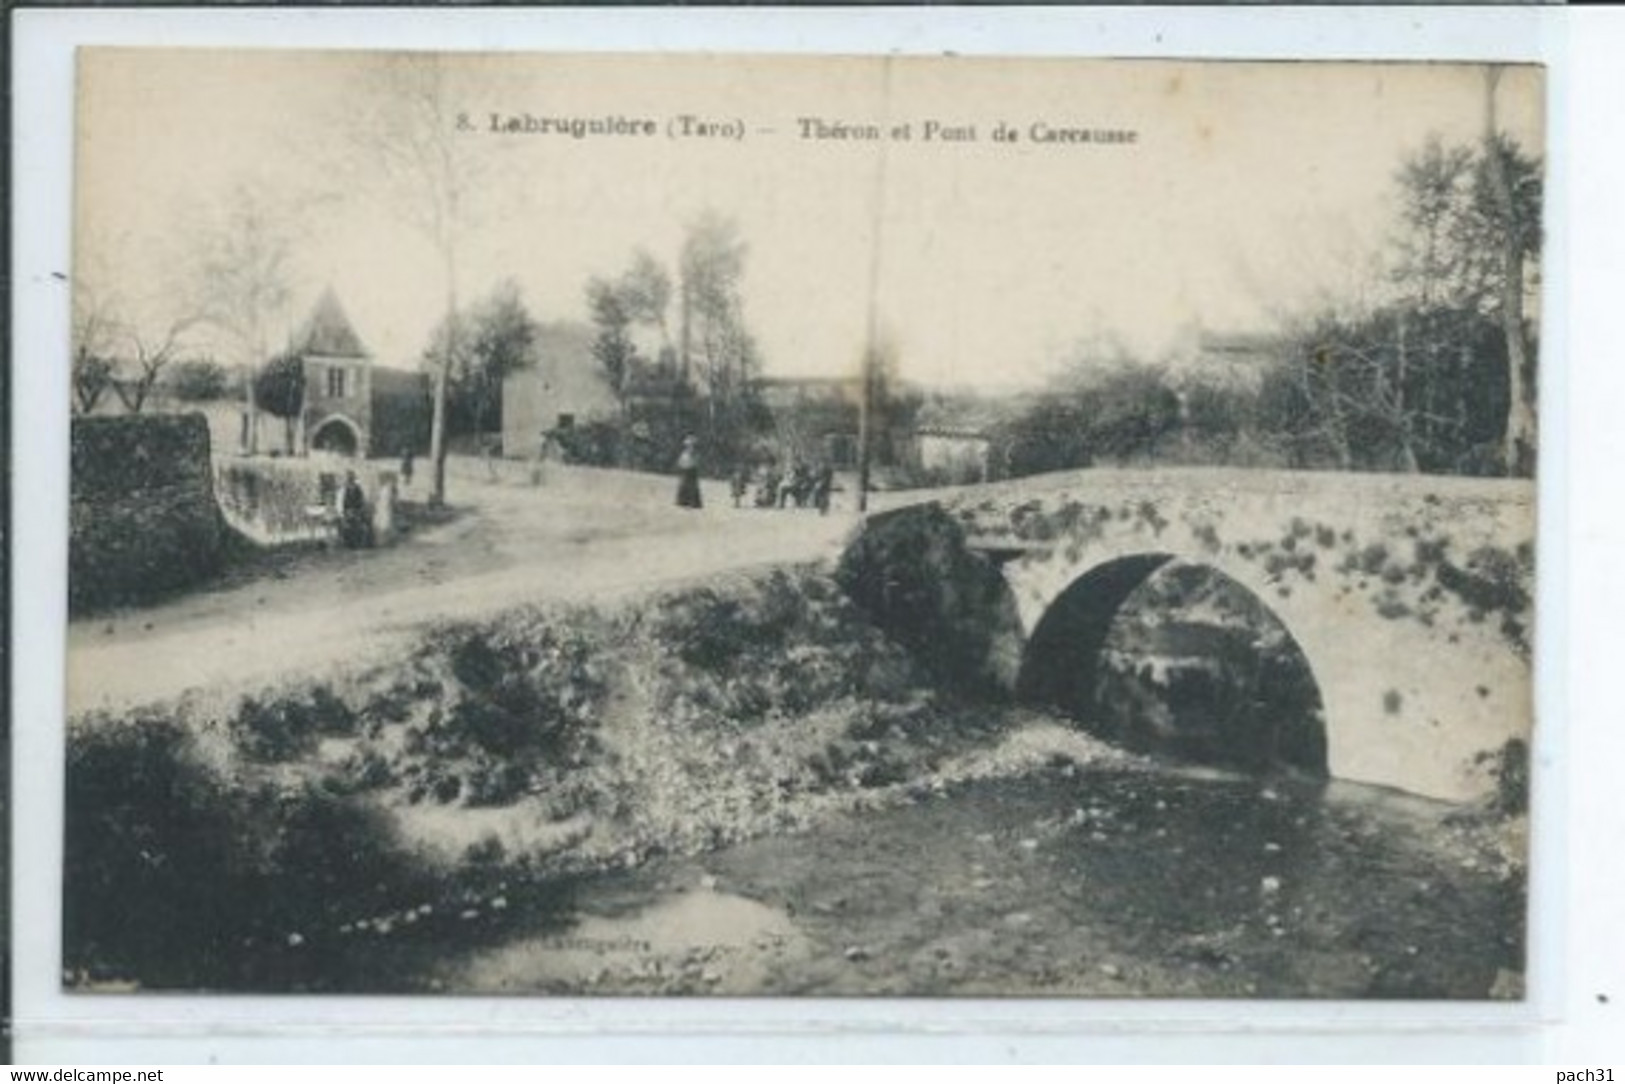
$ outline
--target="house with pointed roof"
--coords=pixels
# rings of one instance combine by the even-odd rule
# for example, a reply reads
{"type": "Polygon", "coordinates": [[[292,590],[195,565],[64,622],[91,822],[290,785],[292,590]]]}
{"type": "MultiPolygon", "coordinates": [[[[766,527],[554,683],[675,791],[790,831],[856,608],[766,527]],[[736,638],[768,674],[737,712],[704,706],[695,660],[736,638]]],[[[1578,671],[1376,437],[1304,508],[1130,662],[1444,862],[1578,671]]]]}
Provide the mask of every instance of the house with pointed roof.
{"type": "Polygon", "coordinates": [[[300,451],[364,458],[402,455],[406,451],[423,452],[427,447],[430,403],[427,381],[423,374],[377,366],[351,322],[332,287],[323,291],[304,325],[294,338],[292,349],[301,359],[304,379],[303,407],[299,421],[300,451]]]}

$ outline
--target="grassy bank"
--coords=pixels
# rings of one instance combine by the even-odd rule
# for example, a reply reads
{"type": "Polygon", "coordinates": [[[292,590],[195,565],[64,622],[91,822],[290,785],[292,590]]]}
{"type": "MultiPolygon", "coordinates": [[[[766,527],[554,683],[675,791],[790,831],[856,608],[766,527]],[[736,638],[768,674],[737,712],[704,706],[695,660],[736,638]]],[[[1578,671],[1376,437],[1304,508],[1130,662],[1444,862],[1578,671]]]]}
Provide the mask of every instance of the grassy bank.
{"type": "Polygon", "coordinates": [[[989,714],[937,692],[909,656],[870,627],[826,576],[798,569],[657,595],[607,612],[580,608],[520,609],[493,620],[428,628],[404,659],[335,681],[290,685],[231,700],[203,695],[126,714],[77,719],[69,737],[65,960],[69,984],[318,990],[383,985],[454,931],[460,942],[501,935],[503,913],[513,892],[567,894],[573,877],[667,853],[690,853],[815,821],[822,812],[938,786],[946,764],[969,764],[998,739],[989,714]]]}

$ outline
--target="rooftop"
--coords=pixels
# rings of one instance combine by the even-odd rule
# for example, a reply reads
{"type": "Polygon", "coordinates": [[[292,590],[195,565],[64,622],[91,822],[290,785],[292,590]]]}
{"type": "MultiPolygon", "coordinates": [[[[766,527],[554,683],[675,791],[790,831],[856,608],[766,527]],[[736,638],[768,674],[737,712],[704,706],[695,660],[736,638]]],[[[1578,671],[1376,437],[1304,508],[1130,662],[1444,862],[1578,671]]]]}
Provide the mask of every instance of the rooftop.
{"type": "Polygon", "coordinates": [[[295,338],[295,350],[302,355],[319,355],[333,357],[365,358],[369,355],[332,288],[328,287],[322,293],[305,324],[295,338]]]}

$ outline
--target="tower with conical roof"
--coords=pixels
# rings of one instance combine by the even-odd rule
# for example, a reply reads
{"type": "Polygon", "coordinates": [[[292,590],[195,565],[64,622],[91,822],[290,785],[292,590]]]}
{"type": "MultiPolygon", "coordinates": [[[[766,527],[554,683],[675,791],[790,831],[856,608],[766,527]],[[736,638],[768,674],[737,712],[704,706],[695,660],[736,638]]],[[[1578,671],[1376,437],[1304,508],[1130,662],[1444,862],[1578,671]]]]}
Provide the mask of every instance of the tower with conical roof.
{"type": "Polygon", "coordinates": [[[302,361],[304,377],[304,407],[301,418],[304,450],[362,457],[370,454],[373,406],[372,383],[372,358],[359,337],[331,285],[324,290],[294,340],[293,348],[302,361]]]}

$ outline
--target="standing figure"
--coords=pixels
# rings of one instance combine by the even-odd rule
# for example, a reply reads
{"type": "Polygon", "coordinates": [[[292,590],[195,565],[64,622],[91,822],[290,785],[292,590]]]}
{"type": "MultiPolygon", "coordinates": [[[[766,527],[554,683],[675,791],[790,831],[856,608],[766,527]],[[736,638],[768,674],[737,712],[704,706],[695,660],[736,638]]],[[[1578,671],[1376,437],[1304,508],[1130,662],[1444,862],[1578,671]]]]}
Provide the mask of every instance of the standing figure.
{"type": "Polygon", "coordinates": [[[551,457],[553,439],[551,431],[544,430],[541,434],[530,467],[530,482],[533,487],[538,487],[544,484],[547,468],[547,464],[551,457]]]}
{"type": "Polygon", "coordinates": [[[699,483],[699,465],[696,450],[696,439],[691,435],[685,438],[677,463],[679,479],[676,502],[679,507],[697,509],[703,507],[699,483]]]}
{"type": "Polygon", "coordinates": [[[410,488],[412,483],[414,467],[414,453],[409,447],[403,454],[400,466],[400,473],[403,488],[410,488]]]}
{"type": "Polygon", "coordinates": [[[801,464],[796,461],[792,461],[790,468],[780,480],[779,490],[776,501],[776,507],[781,509],[789,507],[791,500],[795,498],[798,483],[802,470],[801,464]]]}
{"type": "Polygon", "coordinates": [[[482,455],[487,474],[487,481],[495,483],[498,479],[498,472],[496,460],[500,448],[499,439],[495,437],[487,437],[481,440],[482,455]]]}
{"type": "Polygon", "coordinates": [[[774,508],[777,504],[781,476],[775,461],[769,460],[763,469],[755,503],[758,508],[774,508]]]}
{"type": "Polygon", "coordinates": [[[347,548],[365,548],[372,544],[372,531],[365,495],[353,471],[347,471],[341,498],[340,538],[347,548]]]}
{"type": "Polygon", "coordinates": [[[750,471],[745,462],[741,461],[735,465],[730,477],[730,493],[734,508],[740,508],[749,484],[750,471]]]}
{"type": "Polygon", "coordinates": [[[829,512],[831,495],[833,487],[833,467],[825,461],[819,468],[814,486],[814,502],[820,514],[825,516],[829,512]]]}

